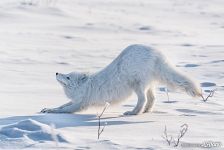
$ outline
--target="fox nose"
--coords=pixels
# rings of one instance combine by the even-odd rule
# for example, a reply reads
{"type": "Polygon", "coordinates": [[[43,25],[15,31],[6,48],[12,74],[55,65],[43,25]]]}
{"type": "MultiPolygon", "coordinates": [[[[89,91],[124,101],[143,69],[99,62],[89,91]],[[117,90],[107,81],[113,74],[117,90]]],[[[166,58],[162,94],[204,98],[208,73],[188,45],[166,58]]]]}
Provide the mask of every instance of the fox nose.
{"type": "Polygon", "coordinates": [[[56,75],[58,75],[58,72],[56,72],[56,75]]]}

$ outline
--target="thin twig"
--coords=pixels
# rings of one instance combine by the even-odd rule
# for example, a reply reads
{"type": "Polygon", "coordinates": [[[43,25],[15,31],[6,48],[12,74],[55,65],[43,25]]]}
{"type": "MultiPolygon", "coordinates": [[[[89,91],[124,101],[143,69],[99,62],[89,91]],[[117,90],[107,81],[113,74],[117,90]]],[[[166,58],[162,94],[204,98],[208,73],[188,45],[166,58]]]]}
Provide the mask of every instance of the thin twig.
{"type": "Polygon", "coordinates": [[[170,147],[173,142],[174,145],[172,146],[177,147],[179,145],[180,141],[183,137],[187,131],[188,129],[188,125],[187,124],[183,124],[182,126],[181,124],[181,128],[176,141],[175,139],[174,139],[172,135],[168,135],[167,132],[167,130],[166,125],[164,131],[162,138],[165,139],[165,140],[168,144],[170,147]]]}
{"type": "Polygon", "coordinates": [[[168,100],[168,103],[170,99],[169,98],[168,88],[166,88],[166,92],[168,100]]]}
{"type": "Polygon", "coordinates": [[[177,138],[177,139],[176,143],[174,140],[174,147],[177,147],[179,145],[180,139],[184,136],[188,129],[188,125],[187,124],[183,124],[181,127],[180,133],[179,134],[177,138]]]}
{"type": "Polygon", "coordinates": [[[106,103],[103,110],[100,115],[97,115],[98,119],[98,138],[99,140],[100,136],[103,132],[106,125],[106,122],[104,125],[102,129],[101,128],[101,118],[105,111],[108,107],[110,104],[108,103],[106,103]]]}
{"type": "Polygon", "coordinates": [[[216,89],[212,90],[211,90],[209,94],[206,98],[202,95],[201,96],[202,99],[205,103],[207,101],[209,97],[213,97],[216,89]]]}
{"type": "Polygon", "coordinates": [[[162,135],[163,139],[165,139],[167,141],[168,145],[171,145],[171,143],[173,139],[173,137],[172,136],[168,136],[167,131],[167,129],[165,125],[164,133],[163,137],[162,135]]]}

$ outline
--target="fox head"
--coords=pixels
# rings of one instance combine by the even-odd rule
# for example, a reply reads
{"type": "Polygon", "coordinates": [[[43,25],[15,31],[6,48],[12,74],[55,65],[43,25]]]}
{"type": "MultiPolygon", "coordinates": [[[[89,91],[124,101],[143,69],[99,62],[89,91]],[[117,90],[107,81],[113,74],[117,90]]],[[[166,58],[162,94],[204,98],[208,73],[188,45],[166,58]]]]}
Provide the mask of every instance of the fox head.
{"type": "Polygon", "coordinates": [[[78,96],[79,94],[80,91],[81,93],[82,86],[86,83],[89,78],[89,77],[86,73],[82,73],[72,72],[68,74],[56,73],[56,77],[57,81],[61,84],[64,90],[67,97],[74,100],[74,98],[78,96]]]}

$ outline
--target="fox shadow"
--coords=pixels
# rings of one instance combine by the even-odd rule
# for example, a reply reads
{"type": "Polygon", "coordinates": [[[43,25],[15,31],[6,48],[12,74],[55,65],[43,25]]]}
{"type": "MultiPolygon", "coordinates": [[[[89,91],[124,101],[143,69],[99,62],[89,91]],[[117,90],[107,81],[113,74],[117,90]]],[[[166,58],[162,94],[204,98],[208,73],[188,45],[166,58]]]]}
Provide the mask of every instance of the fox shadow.
{"type": "MultiPolygon", "coordinates": [[[[40,122],[44,124],[50,125],[54,124],[55,128],[73,127],[90,126],[97,126],[99,125],[99,121],[96,115],[84,114],[35,114],[37,115],[23,116],[15,116],[3,118],[0,118],[0,126],[5,126],[7,125],[16,123],[21,121],[31,119],[40,122]]],[[[119,118],[123,117],[121,116],[117,116],[119,117],[102,117],[101,119],[101,123],[102,125],[106,124],[107,126],[124,125],[128,124],[132,124],[149,123],[154,121],[121,121],[119,118]],[[116,120],[116,118],[118,119],[120,120],[116,120]]]]}

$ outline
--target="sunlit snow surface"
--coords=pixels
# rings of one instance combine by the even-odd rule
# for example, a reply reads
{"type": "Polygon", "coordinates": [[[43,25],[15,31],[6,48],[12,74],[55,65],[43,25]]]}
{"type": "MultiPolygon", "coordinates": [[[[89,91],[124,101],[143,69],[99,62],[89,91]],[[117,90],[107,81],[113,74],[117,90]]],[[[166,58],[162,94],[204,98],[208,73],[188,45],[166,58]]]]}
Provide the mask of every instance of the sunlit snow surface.
{"type": "MultiPolygon", "coordinates": [[[[67,149],[171,149],[162,137],[165,125],[169,133],[176,137],[182,124],[188,124],[188,131],[181,141],[187,143],[202,143],[207,141],[220,142],[224,143],[224,100],[224,42],[224,0],[122,0],[105,1],[101,0],[0,0],[0,68],[1,72],[0,101],[0,149],[54,149],[58,148],[67,149]],[[193,99],[184,93],[169,91],[170,102],[167,102],[166,88],[162,84],[157,90],[155,107],[154,112],[137,116],[126,117],[121,115],[135,106],[136,100],[135,96],[121,105],[115,107],[111,106],[106,110],[101,123],[108,123],[99,140],[97,138],[98,121],[96,116],[103,108],[94,108],[80,114],[37,114],[41,109],[47,107],[56,107],[69,101],[64,94],[62,89],[55,79],[55,72],[67,73],[73,71],[95,72],[106,66],[128,45],[137,43],[146,44],[161,50],[178,69],[194,78],[201,83],[203,91],[217,89],[214,96],[205,103],[200,99],[193,99]]],[[[180,144],[178,149],[186,149],[180,144]]]]}

